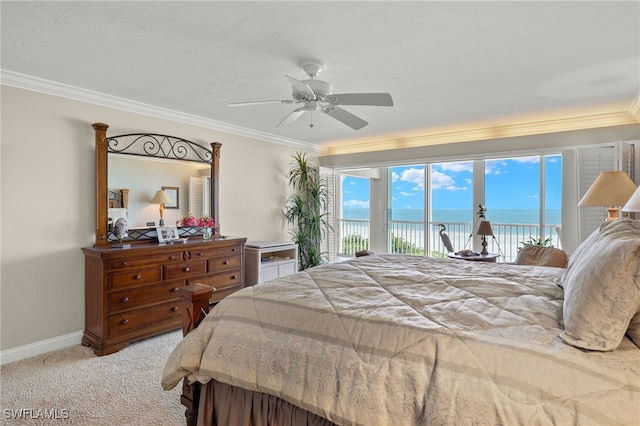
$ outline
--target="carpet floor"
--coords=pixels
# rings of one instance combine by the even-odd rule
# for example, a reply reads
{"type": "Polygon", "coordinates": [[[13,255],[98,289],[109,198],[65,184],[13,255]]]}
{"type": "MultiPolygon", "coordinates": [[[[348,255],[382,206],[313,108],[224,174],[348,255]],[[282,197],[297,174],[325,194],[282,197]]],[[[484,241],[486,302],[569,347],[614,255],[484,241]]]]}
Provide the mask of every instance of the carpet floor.
{"type": "Polygon", "coordinates": [[[170,391],[163,391],[160,384],[164,363],[182,335],[181,331],[174,331],[131,344],[119,352],[98,358],[90,348],[79,345],[52,352],[2,366],[0,370],[0,423],[12,425],[63,425],[67,424],[96,426],[107,425],[185,425],[184,408],[180,403],[181,385],[170,391]]]}

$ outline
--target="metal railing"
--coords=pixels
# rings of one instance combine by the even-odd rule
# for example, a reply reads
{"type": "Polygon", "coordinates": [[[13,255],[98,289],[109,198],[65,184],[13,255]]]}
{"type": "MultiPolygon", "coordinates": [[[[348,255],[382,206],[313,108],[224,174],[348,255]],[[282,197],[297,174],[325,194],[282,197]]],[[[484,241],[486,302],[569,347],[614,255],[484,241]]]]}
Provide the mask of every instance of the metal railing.
{"type": "MultiPolygon", "coordinates": [[[[464,249],[474,249],[474,243],[472,235],[472,224],[455,222],[430,222],[429,234],[425,236],[424,222],[412,221],[388,221],[388,231],[390,237],[388,243],[388,252],[437,257],[444,257],[447,253],[439,234],[441,224],[445,226],[455,252],[464,249]],[[429,243],[425,246],[425,237],[429,243]]],[[[491,222],[494,237],[487,237],[488,251],[502,255],[500,261],[511,262],[515,259],[519,248],[531,238],[540,239],[540,226],[536,224],[523,224],[497,223],[491,222]]],[[[353,256],[357,251],[369,249],[369,220],[340,219],[338,256],[353,256]]],[[[555,225],[545,225],[543,239],[550,238],[553,247],[560,247],[560,241],[555,225]]]]}

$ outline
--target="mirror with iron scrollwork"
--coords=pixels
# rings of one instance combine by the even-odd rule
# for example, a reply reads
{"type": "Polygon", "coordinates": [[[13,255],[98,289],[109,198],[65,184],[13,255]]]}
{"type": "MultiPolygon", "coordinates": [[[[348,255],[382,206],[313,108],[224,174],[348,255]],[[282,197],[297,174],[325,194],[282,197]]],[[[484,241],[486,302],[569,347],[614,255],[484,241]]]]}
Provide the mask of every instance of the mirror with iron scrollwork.
{"type": "MultiPolygon", "coordinates": [[[[128,241],[137,242],[148,242],[157,238],[155,226],[160,225],[160,214],[167,225],[173,225],[189,213],[213,218],[216,224],[214,235],[219,235],[218,212],[218,176],[220,143],[212,143],[210,149],[191,141],[173,136],[149,133],[126,134],[114,136],[106,136],[107,124],[97,123],[93,125],[96,132],[96,246],[107,245],[119,241],[110,226],[120,217],[126,217],[129,223],[128,241]],[[153,204],[154,194],[161,189],[173,198],[159,208],[159,204],[153,204]]],[[[181,227],[181,236],[197,236],[202,231],[193,227],[181,227]]]]}

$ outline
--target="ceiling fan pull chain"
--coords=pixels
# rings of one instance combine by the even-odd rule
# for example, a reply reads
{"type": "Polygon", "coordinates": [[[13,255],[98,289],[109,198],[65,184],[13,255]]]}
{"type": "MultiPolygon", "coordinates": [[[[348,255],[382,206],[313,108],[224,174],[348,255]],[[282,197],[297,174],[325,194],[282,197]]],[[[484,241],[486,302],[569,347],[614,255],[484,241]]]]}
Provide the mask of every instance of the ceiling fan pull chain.
{"type": "Polygon", "coordinates": [[[310,126],[308,127],[312,128],[314,127],[313,120],[313,113],[308,114],[310,115],[310,126]]]}

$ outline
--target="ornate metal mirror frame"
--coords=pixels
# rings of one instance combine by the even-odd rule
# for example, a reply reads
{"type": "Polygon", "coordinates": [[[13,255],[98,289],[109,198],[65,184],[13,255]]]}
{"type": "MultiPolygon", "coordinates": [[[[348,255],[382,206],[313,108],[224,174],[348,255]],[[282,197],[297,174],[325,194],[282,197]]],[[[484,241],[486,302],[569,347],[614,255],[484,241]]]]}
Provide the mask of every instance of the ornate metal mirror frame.
{"type": "MultiPolygon", "coordinates": [[[[211,143],[211,150],[196,143],[177,137],[150,133],[128,134],[107,137],[108,125],[103,123],[95,123],[91,126],[95,129],[96,187],[96,230],[95,243],[96,247],[105,247],[117,241],[108,228],[108,153],[114,153],[173,160],[201,162],[210,165],[211,172],[210,199],[211,204],[210,208],[211,216],[215,222],[214,237],[220,237],[219,214],[219,167],[221,143],[215,142],[211,143]]],[[[134,242],[146,242],[157,237],[154,227],[144,229],[130,230],[129,237],[134,242]]],[[[185,229],[187,236],[194,235],[194,231],[185,229]]]]}

